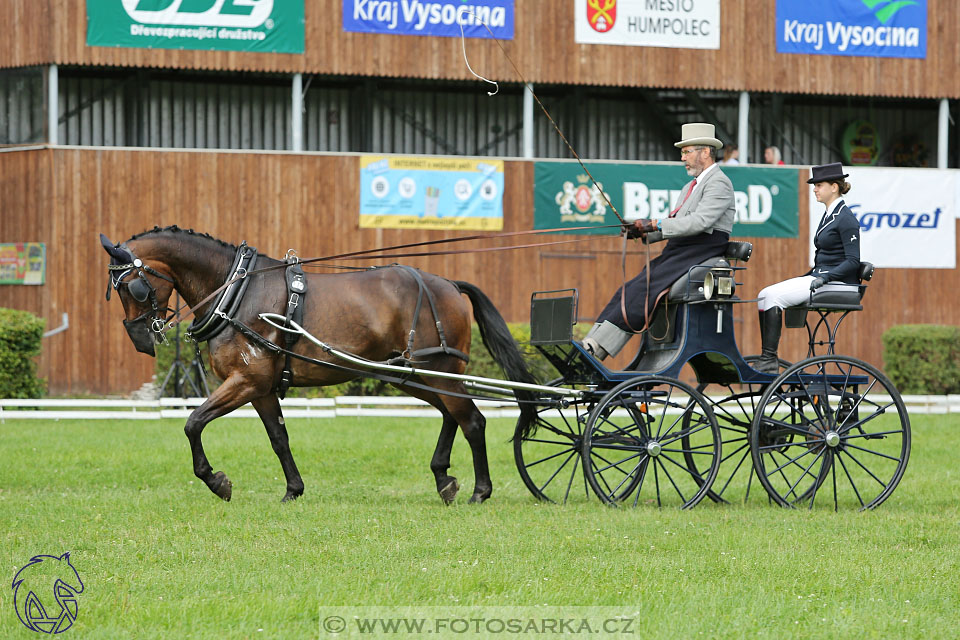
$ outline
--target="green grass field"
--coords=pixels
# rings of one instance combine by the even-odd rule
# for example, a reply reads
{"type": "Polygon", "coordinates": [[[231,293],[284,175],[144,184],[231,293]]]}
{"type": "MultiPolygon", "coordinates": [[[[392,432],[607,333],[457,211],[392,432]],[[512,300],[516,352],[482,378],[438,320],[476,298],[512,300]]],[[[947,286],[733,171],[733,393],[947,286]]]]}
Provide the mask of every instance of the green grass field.
{"type": "Polygon", "coordinates": [[[463,485],[457,504],[445,508],[436,494],[428,466],[440,421],[375,419],[289,420],[291,445],[306,485],[306,494],[294,504],[279,504],[285,487],[279,466],[259,421],[221,419],[205,431],[206,450],[215,470],[224,470],[234,482],[233,501],[224,504],[194,477],[182,422],[8,421],[0,427],[0,579],[0,638],[36,638],[16,618],[10,586],[14,574],[33,555],[69,552],[85,584],[76,623],[61,638],[317,638],[321,606],[362,606],[613,606],[639,612],[634,637],[653,638],[840,638],[954,638],[960,635],[960,445],[960,416],[916,416],[911,463],[898,490],[874,512],[787,511],[758,500],[747,506],[717,506],[706,500],[693,510],[611,509],[595,501],[564,506],[537,504],[528,494],[513,465],[510,421],[494,420],[487,427],[494,495],[484,506],[465,504],[474,484],[468,446],[458,435],[451,471],[463,485]]]}

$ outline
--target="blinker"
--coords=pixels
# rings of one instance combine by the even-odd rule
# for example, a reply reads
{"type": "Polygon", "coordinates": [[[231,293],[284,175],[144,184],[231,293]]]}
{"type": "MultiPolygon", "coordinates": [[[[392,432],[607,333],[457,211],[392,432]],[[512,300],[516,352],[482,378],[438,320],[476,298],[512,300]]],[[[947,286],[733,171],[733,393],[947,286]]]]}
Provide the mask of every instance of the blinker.
{"type": "Polygon", "coordinates": [[[128,284],[128,290],[131,296],[138,302],[145,302],[150,294],[151,289],[150,285],[143,276],[132,279],[128,284]]]}

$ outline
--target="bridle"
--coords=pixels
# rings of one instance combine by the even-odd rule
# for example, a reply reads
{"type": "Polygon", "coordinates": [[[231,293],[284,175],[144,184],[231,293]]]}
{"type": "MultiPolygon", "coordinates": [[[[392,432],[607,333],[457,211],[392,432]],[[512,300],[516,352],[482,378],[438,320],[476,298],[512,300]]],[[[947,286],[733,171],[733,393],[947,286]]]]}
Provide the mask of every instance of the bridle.
{"type": "Polygon", "coordinates": [[[151,330],[160,336],[164,336],[163,328],[177,311],[166,306],[161,308],[157,296],[157,291],[146,275],[149,274],[175,284],[173,279],[146,264],[125,246],[120,245],[115,248],[128,254],[131,261],[126,263],[113,263],[114,258],[108,266],[109,280],[105,298],[109,301],[111,296],[111,287],[115,290],[119,291],[121,285],[127,286],[128,292],[136,302],[143,303],[149,300],[151,308],[130,321],[124,321],[125,326],[140,322],[149,322],[151,330]],[[129,274],[134,274],[131,278],[127,279],[129,274]]]}

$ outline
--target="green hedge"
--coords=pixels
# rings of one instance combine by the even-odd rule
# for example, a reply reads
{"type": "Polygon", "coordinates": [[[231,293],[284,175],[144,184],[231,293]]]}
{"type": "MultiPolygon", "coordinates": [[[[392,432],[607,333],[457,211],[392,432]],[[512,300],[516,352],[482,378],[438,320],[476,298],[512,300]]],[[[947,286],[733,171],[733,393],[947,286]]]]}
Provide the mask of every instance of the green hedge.
{"type": "MultiPolygon", "coordinates": [[[[393,386],[375,379],[361,378],[345,383],[323,387],[294,387],[289,390],[288,397],[331,397],[351,395],[362,395],[371,396],[382,395],[393,396],[406,394],[393,386]]],[[[542,382],[558,377],[556,371],[537,350],[529,345],[529,325],[524,323],[513,323],[507,325],[526,359],[532,374],[542,382]]],[[[466,374],[497,379],[504,379],[504,375],[485,348],[481,339],[478,327],[475,323],[472,328],[470,359],[466,374]]],[[[175,347],[171,345],[157,345],[156,373],[158,386],[162,381],[173,361],[175,347]]],[[[193,345],[184,344],[181,349],[181,356],[186,366],[193,357],[193,345]]],[[[211,391],[220,383],[211,373],[208,377],[208,384],[211,391]]],[[[205,366],[209,366],[206,345],[202,345],[202,352],[205,366]]],[[[167,387],[168,394],[172,392],[172,384],[167,387]]],[[[585,329],[576,334],[585,333],[585,329]]]]}
{"type": "Polygon", "coordinates": [[[882,337],[884,352],[885,371],[900,392],[908,394],[945,394],[960,393],[960,327],[929,325],[898,325],[887,330],[882,337]]]}
{"type": "Polygon", "coordinates": [[[0,308],[0,398],[38,398],[45,394],[46,380],[36,377],[37,365],[34,358],[40,354],[42,337],[45,321],[28,312],[9,309],[0,308]]]}

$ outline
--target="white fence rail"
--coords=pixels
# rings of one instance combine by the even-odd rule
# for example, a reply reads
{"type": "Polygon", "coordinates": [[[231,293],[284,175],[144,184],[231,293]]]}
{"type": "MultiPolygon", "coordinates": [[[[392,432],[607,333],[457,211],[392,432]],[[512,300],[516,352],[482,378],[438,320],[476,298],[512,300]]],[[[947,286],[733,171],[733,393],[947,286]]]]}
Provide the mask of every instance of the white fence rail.
{"type": "MultiPolygon", "coordinates": [[[[186,418],[205,398],[163,398],[158,400],[92,399],[0,399],[0,422],[15,419],[95,419],[154,420],[170,418],[186,418]]],[[[343,416],[364,417],[439,417],[440,413],[427,403],[416,398],[400,396],[342,396],[334,398],[289,398],[281,401],[284,418],[330,418],[343,416]]],[[[477,401],[478,407],[486,417],[515,417],[520,414],[515,404],[505,401],[477,401]]],[[[233,418],[258,418],[257,412],[248,404],[228,414],[233,418]]]]}
{"type": "MultiPolygon", "coordinates": [[[[156,420],[170,418],[186,418],[192,410],[203,402],[203,398],[164,398],[157,400],[93,399],[0,399],[0,422],[10,419],[95,419],[156,420]]],[[[285,418],[382,417],[401,417],[410,418],[439,417],[439,412],[425,402],[408,396],[341,396],[334,398],[290,398],[280,401],[285,418]]],[[[910,414],[943,414],[960,413],[960,395],[905,395],[903,399],[910,414]]],[[[516,405],[507,401],[476,401],[480,410],[488,418],[514,418],[520,415],[516,405]]],[[[249,404],[229,414],[233,418],[258,418],[257,413],[249,404]]],[[[877,394],[869,397],[876,402],[889,401],[889,397],[877,394]]]]}

